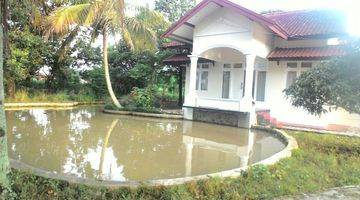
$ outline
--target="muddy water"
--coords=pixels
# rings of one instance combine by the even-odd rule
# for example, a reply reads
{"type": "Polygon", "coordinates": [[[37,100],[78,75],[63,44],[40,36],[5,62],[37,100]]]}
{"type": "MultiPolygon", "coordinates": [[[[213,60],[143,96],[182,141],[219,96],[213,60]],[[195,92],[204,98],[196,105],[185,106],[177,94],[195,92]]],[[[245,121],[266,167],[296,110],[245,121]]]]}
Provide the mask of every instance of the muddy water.
{"type": "Polygon", "coordinates": [[[284,144],[276,138],[264,132],[188,121],[119,116],[105,114],[101,112],[99,107],[80,107],[74,109],[56,111],[52,110],[38,109],[15,111],[7,111],[9,138],[9,153],[11,158],[38,168],[62,174],[69,174],[84,178],[92,178],[106,180],[124,181],[129,180],[149,180],[174,178],[207,174],[240,167],[254,163],[266,158],[284,149],[284,144]]]}

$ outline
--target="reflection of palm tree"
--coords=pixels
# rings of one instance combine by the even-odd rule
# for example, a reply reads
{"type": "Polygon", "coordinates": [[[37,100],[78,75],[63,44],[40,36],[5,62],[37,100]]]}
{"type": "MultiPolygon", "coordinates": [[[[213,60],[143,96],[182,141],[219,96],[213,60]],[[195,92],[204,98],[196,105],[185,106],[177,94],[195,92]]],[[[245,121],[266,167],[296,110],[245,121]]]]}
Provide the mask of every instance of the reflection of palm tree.
{"type": "Polygon", "coordinates": [[[100,164],[99,168],[100,172],[100,176],[103,176],[104,172],[103,173],[104,164],[106,149],[108,145],[109,141],[109,139],[113,131],[113,130],[119,121],[119,119],[114,119],[109,129],[108,130],[104,141],[103,144],[100,160],[100,164]]]}

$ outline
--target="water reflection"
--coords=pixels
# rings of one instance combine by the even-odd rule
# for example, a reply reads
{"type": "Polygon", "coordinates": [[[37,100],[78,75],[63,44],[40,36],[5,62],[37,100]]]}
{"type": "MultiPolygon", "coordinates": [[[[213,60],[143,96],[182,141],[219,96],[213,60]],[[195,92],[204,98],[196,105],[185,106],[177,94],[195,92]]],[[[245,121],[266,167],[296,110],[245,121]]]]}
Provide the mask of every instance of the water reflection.
{"type": "Polygon", "coordinates": [[[84,107],[71,110],[56,111],[40,109],[35,109],[27,111],[7,111],[8,123],[10,156],[33,166],[60,173],[72,174],[79,177],[121,181],[130,180],[144,180],[170,178],[199,175],[221,171],[248,165],[268,157],[281,150],[284,146],[279,140],[263,132],[255,132],[242,129],[185,121],[107,115],[100,112],[98,107],[84,107]]]}

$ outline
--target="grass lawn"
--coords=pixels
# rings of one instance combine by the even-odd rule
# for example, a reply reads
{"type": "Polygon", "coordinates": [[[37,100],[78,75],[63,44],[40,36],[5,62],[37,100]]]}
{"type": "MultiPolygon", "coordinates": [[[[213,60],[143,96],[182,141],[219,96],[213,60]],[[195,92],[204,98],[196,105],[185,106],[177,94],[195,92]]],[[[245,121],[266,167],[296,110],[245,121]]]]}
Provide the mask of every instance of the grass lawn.
{"type": "Polygon", "coordinates": [[[60,181],[55,181],[34,176],[14,170],[10,176],[12,184],[13,196],[17,199],[215,199],[270,199],[281,196],[287,195],[298,194],[304,192],[312,192],[334,187],[360,184],[360,138],[343,137],[330,135],[320,135],[311,133],[295,132],[289,132],[289,134],[295,137],[299,144],[300,149],[294,151],[291,158],[284,159],[272,166],[267,167],[262,165],[252,167],[247,173],[242,173],[240,177],[235,179],[213,179],[204,181],[194,182],[183,185],[167,187],[148,187],[144,186],[136,189],[123,188],[113,189],[97,187],[90,187],[82,185],[75,185],[60,181]]]}
{"type": "Polygon", "coordinates": [[[99,100],[92,96],[91,95],[79,94],[70,95],[65,92],[59,92],[54,94],[50,94],[41,92],[38,92],[34,94],[29,94],[28,92],[19,90],[13,98],[7,97],[5,100],[6,103],[50,103],[57,103],[78,102],[95,102],[99,100]]]}

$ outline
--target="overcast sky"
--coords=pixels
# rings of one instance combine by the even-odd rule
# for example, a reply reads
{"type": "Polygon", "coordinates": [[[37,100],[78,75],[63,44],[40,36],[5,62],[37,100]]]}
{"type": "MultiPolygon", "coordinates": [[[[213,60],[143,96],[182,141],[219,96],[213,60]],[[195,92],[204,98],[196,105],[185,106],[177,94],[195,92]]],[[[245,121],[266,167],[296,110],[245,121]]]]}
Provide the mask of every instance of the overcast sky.
{"type": "MultiPolygon", "coordinates": [[[[315,9],[336,9],[344,11],[348,16],[348,30],[351,34],[355,35],[360,36],[360,0],[232,0],[240,5],[252,10],[258,12],[269,10],[278,10],[276,9],[285,10],[292,10],[315,9]]],[[[129,3],[143,6],[150,5],[148,6],[153,9],[155,0],[128,0],[129,3]]],[[[198,4],[202,0],[197,0],[198,4]]]]}

